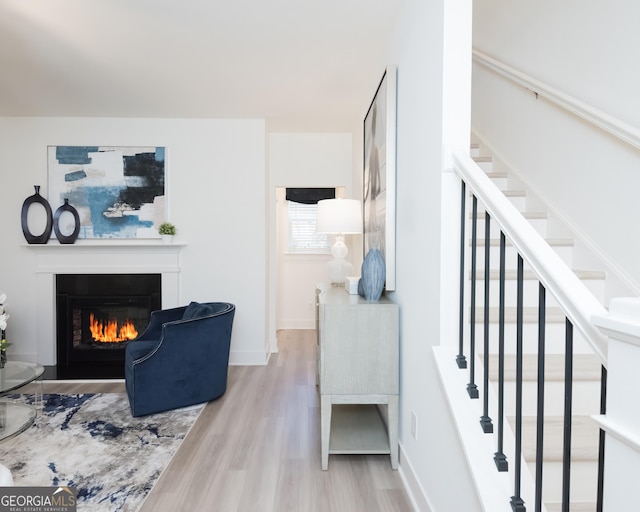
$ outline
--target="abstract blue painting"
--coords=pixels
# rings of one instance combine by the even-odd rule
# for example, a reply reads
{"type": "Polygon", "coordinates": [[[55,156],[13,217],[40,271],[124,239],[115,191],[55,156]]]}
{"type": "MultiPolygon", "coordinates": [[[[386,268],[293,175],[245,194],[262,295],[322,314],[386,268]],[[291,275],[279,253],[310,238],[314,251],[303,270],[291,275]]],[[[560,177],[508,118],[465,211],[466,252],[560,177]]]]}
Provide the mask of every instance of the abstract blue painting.
{"type": "Polygon", "coordinates": [[[109,238],[120,239],[143,238],[158,238],[157,226],[165,221],[165,147],[60,146],[48,146],[48,199],[54,212],[66,199],[77,209],[80,219],[80,238],[109,238]]]}

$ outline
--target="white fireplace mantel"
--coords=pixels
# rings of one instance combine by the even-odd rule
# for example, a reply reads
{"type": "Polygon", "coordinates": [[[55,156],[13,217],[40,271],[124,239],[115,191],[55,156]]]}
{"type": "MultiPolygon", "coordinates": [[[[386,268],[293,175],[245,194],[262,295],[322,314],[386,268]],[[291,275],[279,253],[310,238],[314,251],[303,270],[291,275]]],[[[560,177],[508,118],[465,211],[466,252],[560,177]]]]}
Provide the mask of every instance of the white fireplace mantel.
{"type": "Polygon", "coordinates": [[[39,318],[37,336],[37,359],[40,364],[49,365],[56,364],[56,303],[55,274],[100,274],[157,273],[161,274],[162,293],[162,309],[179,306],[180,251],[187,245],[179,243],[169,244],[153,241],[108,241],[81,240],[73,244],[60,244],[55,241],[48,244],[36,244],[23,246],[36,254],[37,313],[39,318]]]}

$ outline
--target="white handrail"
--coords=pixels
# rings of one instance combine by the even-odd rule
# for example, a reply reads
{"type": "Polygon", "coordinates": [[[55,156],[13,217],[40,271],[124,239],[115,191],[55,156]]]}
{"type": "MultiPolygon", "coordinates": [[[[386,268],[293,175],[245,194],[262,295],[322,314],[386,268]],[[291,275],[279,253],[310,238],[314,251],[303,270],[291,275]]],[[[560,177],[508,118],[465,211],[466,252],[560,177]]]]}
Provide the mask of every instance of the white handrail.
{"type": "Polygon", "coordinates": [[[554,296],[562,309],[575,327],[580,330],[599,357],[603,365],[607,366],[607,340],[591,322],[592,315],[606,315],[606,310],[560,257],[489,178],[469,155],[463,152],[453,152],[454,170],[474,194],[484,205],[492,218],[548,291],[554,296]]]}
{"type": "Polygon", "coordinates": [[[473,54],[474,60],[497,73],[543,97],[608,132],[636,148],[640,149],[640,130],[625,122],[554,88],[519,71],[479,51],[474,49],[473,54]]]}

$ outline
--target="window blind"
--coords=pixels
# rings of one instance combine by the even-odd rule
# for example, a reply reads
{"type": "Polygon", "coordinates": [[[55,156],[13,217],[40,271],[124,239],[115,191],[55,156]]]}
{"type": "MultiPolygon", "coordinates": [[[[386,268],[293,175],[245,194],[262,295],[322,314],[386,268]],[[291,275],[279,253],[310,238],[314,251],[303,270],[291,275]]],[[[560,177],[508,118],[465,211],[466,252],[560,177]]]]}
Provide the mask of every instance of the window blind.
{"type": "Polygon", "coordinates": [[[322,233],[316,233],[317,209],[317,204],[319,200],[335,198],[335,188],[286,188],[286,198],[288,202],[288,214],[289,226],[288,247],[289,253],[298,254],[324,254],[330,252],[329,235],[322,233]]]}

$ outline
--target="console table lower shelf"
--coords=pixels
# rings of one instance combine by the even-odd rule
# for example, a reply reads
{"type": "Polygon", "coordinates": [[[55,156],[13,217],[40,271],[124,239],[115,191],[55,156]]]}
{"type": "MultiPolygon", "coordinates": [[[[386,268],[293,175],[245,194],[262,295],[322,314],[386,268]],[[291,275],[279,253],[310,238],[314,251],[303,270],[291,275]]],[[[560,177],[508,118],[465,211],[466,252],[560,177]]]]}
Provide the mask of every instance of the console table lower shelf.
{"type": "Polygon", "coordinates": [[[328,469],[328,459],[330,454],[357,454],[361,455],[376,454],[386,454],[390,455],[392,469],[398,469],[398,455],[397,428],[393,428],[395,422],[397,426],[397,416],[395,412],[395,404],[348,404],[332,403],[323,408],[323,424],[321,429],[322,459],[322,470],[328,469]],[[389,423],[392,428],[388,428],[389,423]]]}

